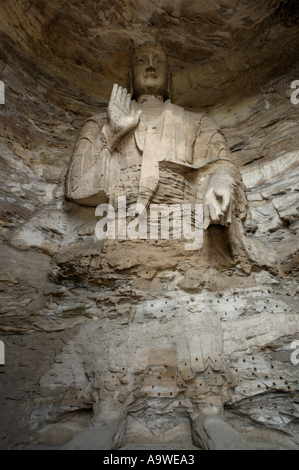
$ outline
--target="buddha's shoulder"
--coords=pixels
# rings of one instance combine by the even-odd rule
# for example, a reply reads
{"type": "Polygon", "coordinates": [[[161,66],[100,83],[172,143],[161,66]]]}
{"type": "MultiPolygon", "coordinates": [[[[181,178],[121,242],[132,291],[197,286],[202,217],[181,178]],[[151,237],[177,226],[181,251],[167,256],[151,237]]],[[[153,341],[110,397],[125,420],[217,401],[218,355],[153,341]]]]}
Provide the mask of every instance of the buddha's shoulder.
{"type": "Polygon", "coordinates": [[[190,122],[194,122],[199,124],[204,127],[210,129],[217,129],[218,127],[217,123],[211,118],[204,113],[196,112],[188,110],[180,106],[174,104],[168,101],[167,105],[169,110],[170,110],[175,114],[183,119],[190,122]]]}

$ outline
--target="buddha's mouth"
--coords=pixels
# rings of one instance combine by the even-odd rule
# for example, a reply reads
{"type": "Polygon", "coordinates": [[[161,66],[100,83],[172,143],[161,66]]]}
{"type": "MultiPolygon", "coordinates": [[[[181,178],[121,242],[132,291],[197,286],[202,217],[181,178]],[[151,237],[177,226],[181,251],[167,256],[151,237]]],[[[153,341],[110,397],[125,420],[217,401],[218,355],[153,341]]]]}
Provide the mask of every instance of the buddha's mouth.
{"type": "Polygon", "coordinates": [[[147,72],[145,76],[145,78],[151,78],[155,79],[158,78],[156,72],[147,72]]]}

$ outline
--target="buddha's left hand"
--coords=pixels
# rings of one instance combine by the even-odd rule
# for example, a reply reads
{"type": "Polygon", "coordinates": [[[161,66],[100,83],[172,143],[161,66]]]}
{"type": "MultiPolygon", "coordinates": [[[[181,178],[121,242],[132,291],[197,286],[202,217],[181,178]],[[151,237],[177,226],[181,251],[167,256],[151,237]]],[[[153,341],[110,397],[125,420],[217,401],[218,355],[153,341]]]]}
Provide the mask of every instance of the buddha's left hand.
{"type": "Polygon", "coordinates": [[[216,182],[210,186],[206,194],[204,205],[204,227],[205,231],[210,225],[216,224],[225,226],[229,226],[231,223],[231,210],[232,196],[230,187],[226,183],[220,182],[216,182]]]}

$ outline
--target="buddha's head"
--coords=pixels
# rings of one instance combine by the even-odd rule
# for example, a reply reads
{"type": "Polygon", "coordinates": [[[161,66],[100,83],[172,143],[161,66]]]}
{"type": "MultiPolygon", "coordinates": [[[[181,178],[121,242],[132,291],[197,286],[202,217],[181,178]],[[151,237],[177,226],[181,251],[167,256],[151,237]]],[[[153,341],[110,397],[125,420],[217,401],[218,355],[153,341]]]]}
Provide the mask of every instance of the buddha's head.
{"type": "Polygon", "coordinates": [[[164,51],[160,45],[152,42],[146,42],[136,50],[133,59],[131,77],[131,79],[133,94],[137,99],[145,95],[152,95],[164,100],[169,98],[170,77],[169,74],[169,65],[167,57],[164,51]]]}

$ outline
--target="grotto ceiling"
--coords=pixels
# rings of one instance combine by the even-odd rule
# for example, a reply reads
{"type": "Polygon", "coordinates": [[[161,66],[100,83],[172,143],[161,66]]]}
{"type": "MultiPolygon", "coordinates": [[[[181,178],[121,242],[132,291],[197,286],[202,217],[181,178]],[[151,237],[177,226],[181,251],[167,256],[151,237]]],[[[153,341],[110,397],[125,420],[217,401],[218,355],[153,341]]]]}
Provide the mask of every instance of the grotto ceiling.
{"type": "MultiPolygon", "coordinates": [[[[117,404],[124,413],[129,410],[128,439],[185,439],[186,445],[192,443],[190,426],[180,408],[159,408],[159,378],[173,398],[181,397],[181,386],[191,397],[196,387],[201,401],[219,411],[220,401],[225,403],[227,413],[224,417],[248,440],[273,442],[288,448],[298,448],[298,368],[290,361],[290,344],[299,338],[298,307],[298,254],[299,240],[298,188],[299,108],[290,102],[292,80],[299,80],[299,6],[298,0],[51,0],[2,0],[0,4],[0,78],[6,85],[6,104],[0,106],[0,258],[1,266],[0,339],[5,342],[7,362],[0,369],[0,448],[22,448],[39,445],[60,448],[85,429],[99,402],[117,404]],[[102,246],[94,234],[96,219],[94,209],[72,203],[65,198],[65,184],[68,166],[81,128],[91,115],[106,112],[113,84],[126,85],[134,48],[145,41],[160,41],[168,55],[172,77],[172,102],[191,111],[206,111],[222,128],[233,156],[243,176],[249,208],[244,226],[252,253],[238,265],[224,249],[211,250],[209,261],[196,267],[197,259],[179,261],[163,247],[158,248],[155,256],[146,258],[147,250],[112,251],[108,266],[100,272],[102,246]],[[184,379],[176,384],[171,373],[153,366],[166,358],[184,379]],[[216,363],[212,338],[216,338],[223,364],[216,363]],[[147,403],[143,381],[157,392],[147,403]]],[[[107,422],[116,410],[107,408],[107,422]]],[[[170,195],[177,188],[169,186],[170,195]]]]}
{"type": "Polygon", "coordinates": [[[183,0],[179,1],[165,0],[142,1],[136,0],[109,1],[89,0],[83,1],[3,0],[0,5],[1,39],[3,43],[2,59],[5,63],[9,54],[18,56],[22,63],[36,73],[47,74],[57,81],[57,86],[63,87],[77,97],[85,97],[98,104],[107,103],[113,82],[126,86],[125,78],[131,62],[132,49],[147,40],[155,40],[162,43],[169,57],[173,78],[173,99],[175,103],[190,108],[211,106],[237,95],[258,90],[266,81],[289,71],[297,60],[298,42],[298,5],[296,0],[279,1],[275,0],[183,0]]]}

